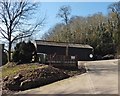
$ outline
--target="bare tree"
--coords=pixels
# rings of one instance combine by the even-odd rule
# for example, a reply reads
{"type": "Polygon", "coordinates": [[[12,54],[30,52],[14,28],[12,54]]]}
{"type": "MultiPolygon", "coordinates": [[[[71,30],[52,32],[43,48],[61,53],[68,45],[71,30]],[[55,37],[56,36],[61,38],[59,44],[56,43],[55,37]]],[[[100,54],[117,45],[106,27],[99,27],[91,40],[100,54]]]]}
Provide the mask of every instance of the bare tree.
{"type": "Polygon", "coordinates": [[[57,15],[57,17],[59,17],[64,21],[67,26],[68,23],[70,18],[69,18],[71,14],[71,7],[69,6],[64,6],[66,5],[62,6],[61,6],[57,15]]]}
{"type": "MultiPolygon", "coordinates": [[[[66,39],[67,43],[71,42],[70,41],[70,35],[71,35],[69,27],[69,22],[71,13],[71,9],[70,6],[65,6],[65,5],[61,7],[60,8],[58,12],[57,17],[60,17],[62,19],[66,26],[66,39]]],[[[68,56],[68,44],[66,46],[66,56],[68,56]]]]}
{"type": "Polygon", "coordinates": [[[110,11],[111,11],[116,14],[113,15],[116,16],[117,20],[116,24],[117,22],[117,33],[118,37],[117,35],[118,39],[118,45],[117,43],[118,47],[118,51],[120,55],[120,1],[118,2],[117,2],[109,6],[110,11]]]}
{"type": "Polygon", "coordinates": [[[61,6],[58,12],[57,17],[61,18],[64,23],[65,23],[66,29],[66,35],[65,33],[66,37],[66,40],[69,44],[71,35],[69,23],[70,19],[71,11],[71,7],[69,6],[64,6],[66,5],[62,6],[61,6]]]}
{"type": "Polygon", "coordinates": [[[27,2],[27,0],[19,0],[15,2],[11,0],[4,0],[0,1],[0,36],[8,42],[8,61],[11,61],[11,50],[13,42],[22,38],[24,38],[32,36],[35,32],[40,30],[40,28],[43,23],[45,18],[41,19],[42,18],[36,18],[36,22],[35,19],[35,13],[37,9],[39,4],[37,3],[27,2]]]}
{"type": "Polygon", "coordinates": [[[117,2],[109,6],[109,9],[111,9],[111,11],[116,13],[117,18],[120,19],[120,1],[118,2],[117,2]]]}

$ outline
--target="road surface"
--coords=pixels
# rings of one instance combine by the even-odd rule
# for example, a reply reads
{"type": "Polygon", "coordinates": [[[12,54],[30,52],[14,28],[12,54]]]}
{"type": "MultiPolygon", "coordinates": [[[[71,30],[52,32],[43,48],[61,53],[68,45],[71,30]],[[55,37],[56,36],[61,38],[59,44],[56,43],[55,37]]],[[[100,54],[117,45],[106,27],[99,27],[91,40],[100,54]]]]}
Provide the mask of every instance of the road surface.
{"type": "Polygon", "coordinates": [[[84,64],[88,70],[88,72],[84,74],[76,76],[66,79],[50,84],[42,87],[37,88],[24,91],[22,91],[16,94],[118,94],[118,61],[116,58],[115,60],[111,60],[97,61],[91,61],[87,62],[85,61],[83,62],[79,61],[78,64],[80,68],[81,64],[84,64]]]}

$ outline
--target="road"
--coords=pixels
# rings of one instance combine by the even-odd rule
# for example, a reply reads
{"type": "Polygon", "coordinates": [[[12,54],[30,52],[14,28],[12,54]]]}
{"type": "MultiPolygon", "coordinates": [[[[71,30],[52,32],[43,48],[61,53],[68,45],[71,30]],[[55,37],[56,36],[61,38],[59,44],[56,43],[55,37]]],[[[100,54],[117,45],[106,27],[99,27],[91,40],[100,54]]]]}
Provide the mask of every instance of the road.
{"type": "Polygon", "coordinates": [[[80,61],[78,62],[79,68],[81,64],[84,64],[88,70],[88,72],[84,74],[76,76],[66,79],[50,84],[45,86],[29,90],[23,91],[22,91],[16,94],[118,94],[118,60],[116,59],[117,60],[111,60],[97,61],[93,61],[85,62],[87,61],[82,62],[80,61]]]}

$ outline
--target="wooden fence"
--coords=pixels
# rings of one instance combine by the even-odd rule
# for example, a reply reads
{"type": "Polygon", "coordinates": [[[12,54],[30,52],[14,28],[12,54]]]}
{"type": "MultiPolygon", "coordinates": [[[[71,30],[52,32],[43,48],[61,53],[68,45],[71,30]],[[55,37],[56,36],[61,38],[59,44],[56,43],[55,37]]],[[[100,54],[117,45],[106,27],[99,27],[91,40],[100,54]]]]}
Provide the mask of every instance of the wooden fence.
{"type": "Polygon", "coordinates": [[[56,67],[73,67],[71,68],[75,67],[76,68],[78,66],[77,61],[77,56],[71,56],[57,55],[47,55],[47,58],[46,63],[50,65],[52,65],[56,67]]]}

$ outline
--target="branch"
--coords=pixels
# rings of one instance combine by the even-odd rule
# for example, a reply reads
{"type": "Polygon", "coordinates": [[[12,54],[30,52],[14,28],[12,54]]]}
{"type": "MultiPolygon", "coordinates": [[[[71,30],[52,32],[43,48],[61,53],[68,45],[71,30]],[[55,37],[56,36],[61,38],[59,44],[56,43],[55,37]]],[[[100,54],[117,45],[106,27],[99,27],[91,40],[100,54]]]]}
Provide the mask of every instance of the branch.
{"type": "Polygon", "coordinates": [[[20,34],[13,38],[14,39],[10,42],[13,42],[20,39],[28,37],[29,37],[33,34],[24,35],[24,36],[21,34],[20,34]]]}
{"type": "Polygon", "coordinates": [[[1,35],[6,39],[8,40],[8,39],[2,31],[0,31],[1,35]]]}

